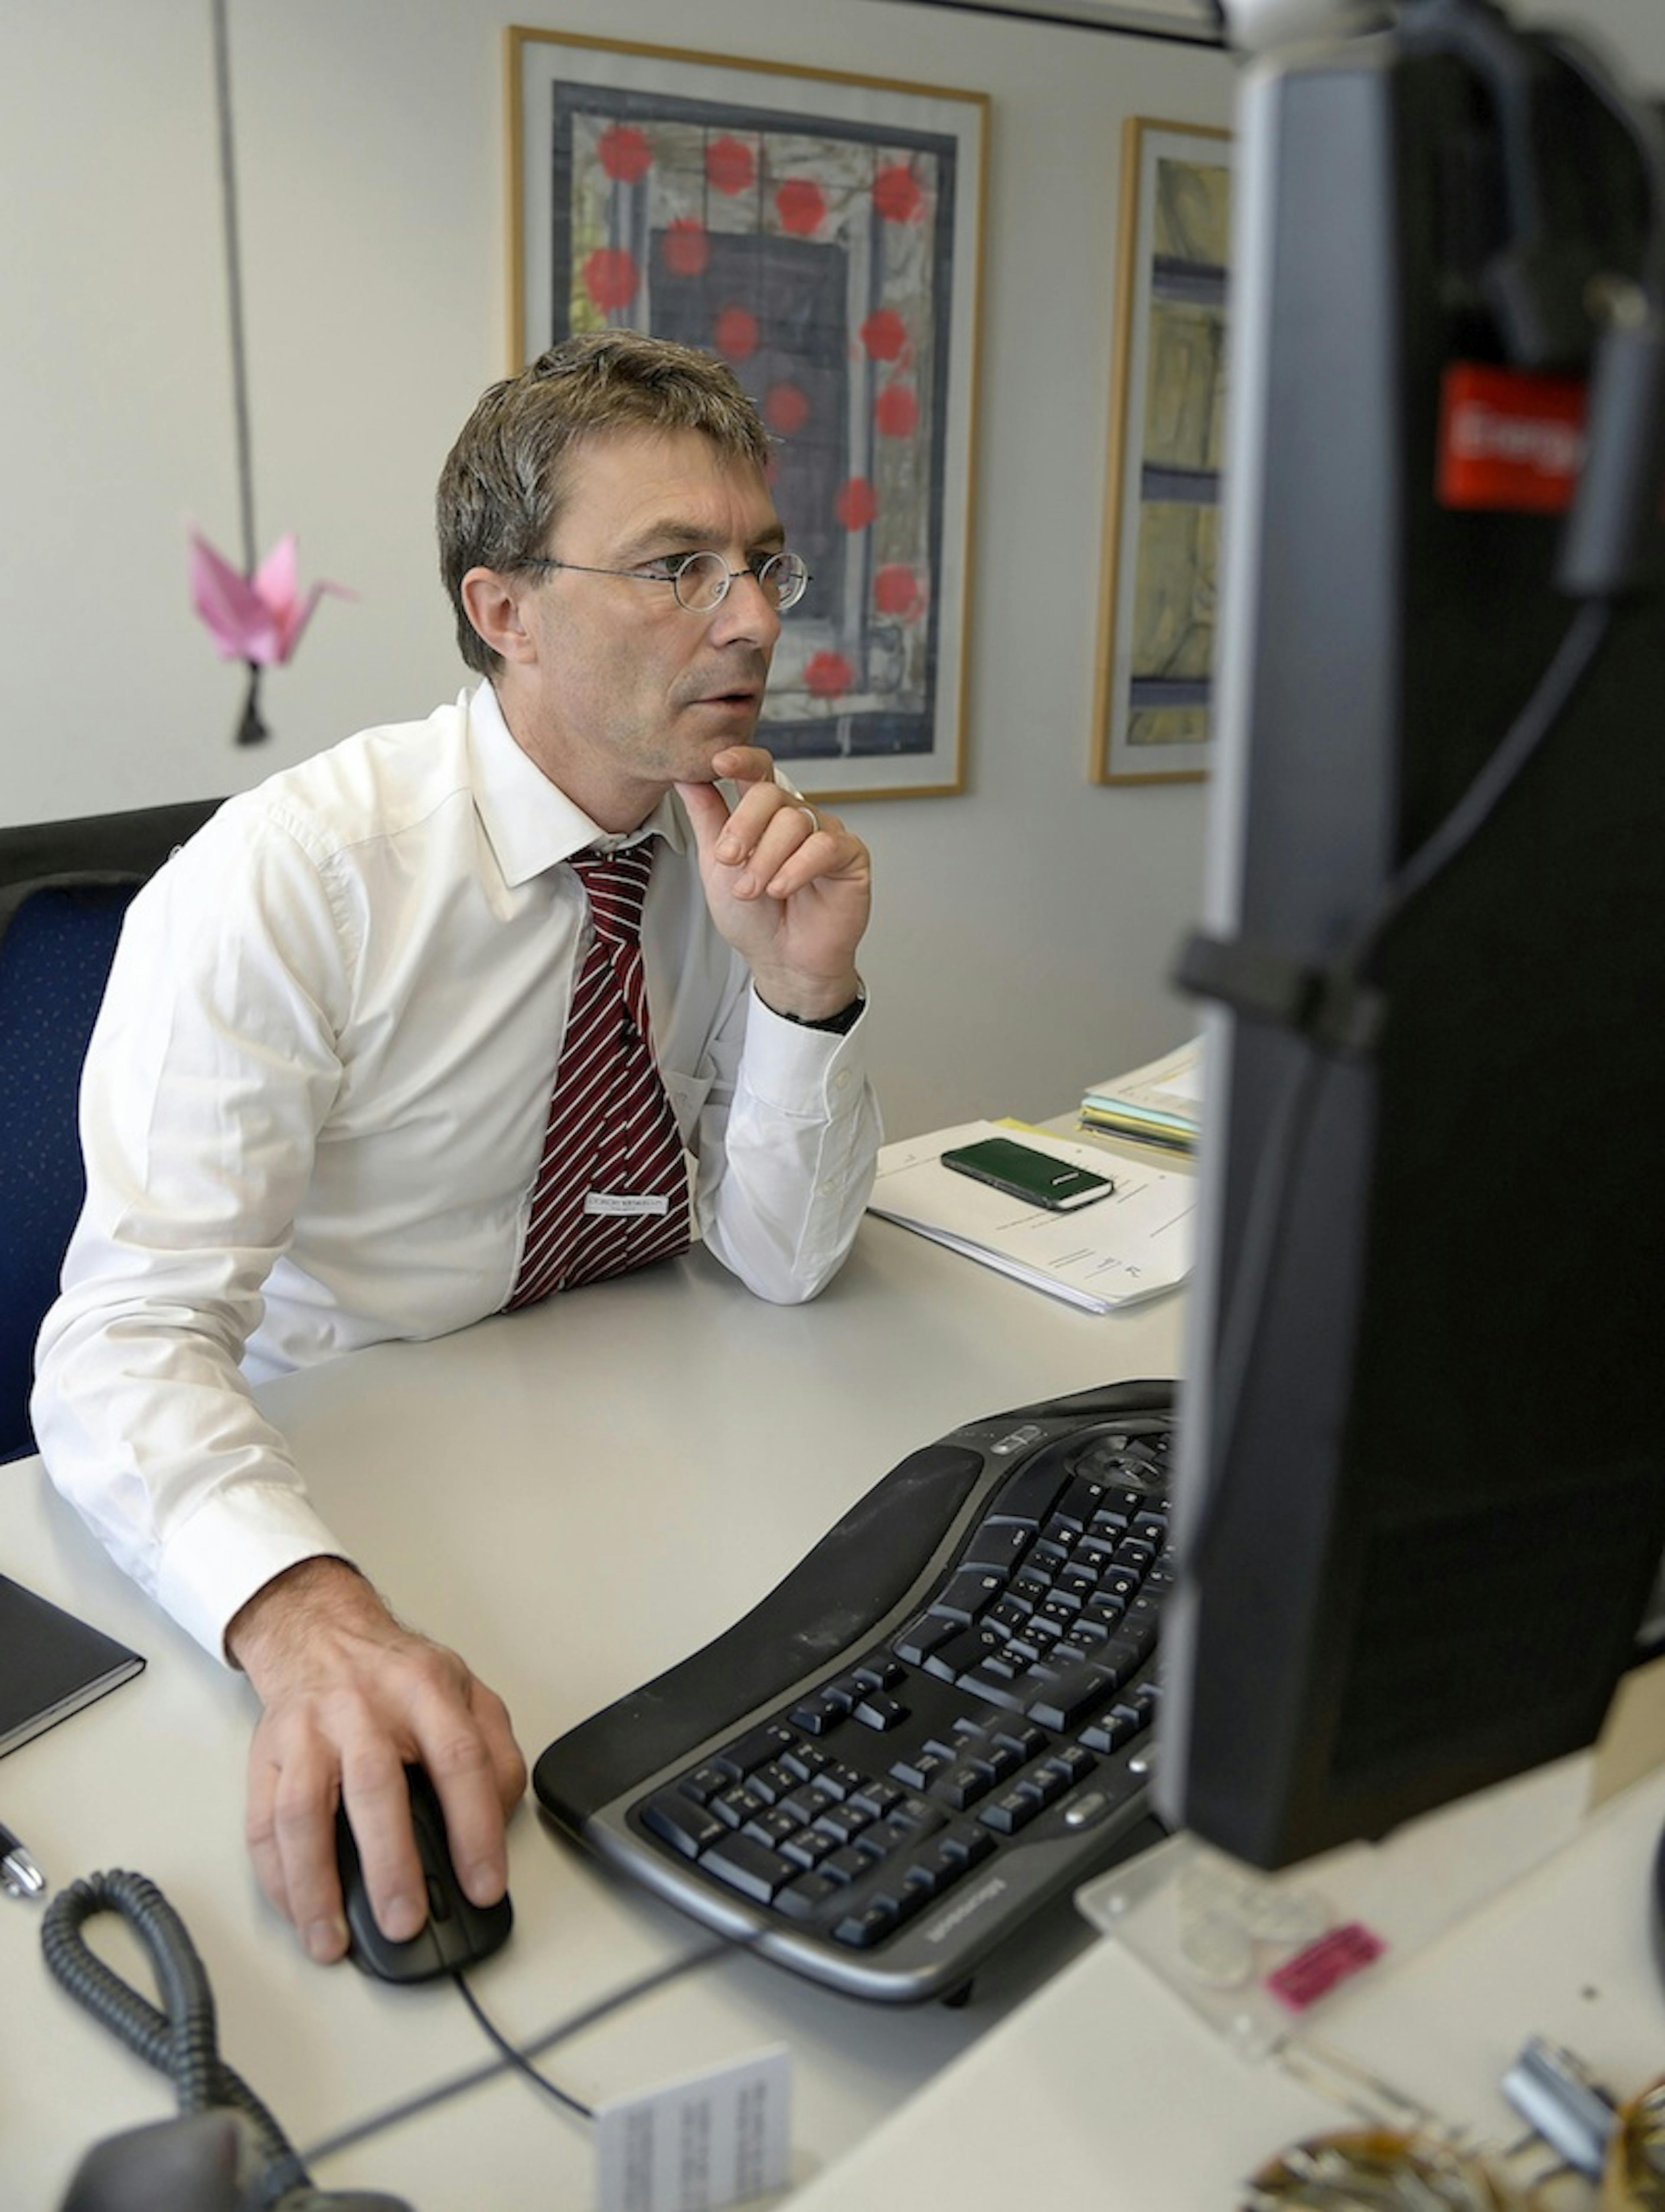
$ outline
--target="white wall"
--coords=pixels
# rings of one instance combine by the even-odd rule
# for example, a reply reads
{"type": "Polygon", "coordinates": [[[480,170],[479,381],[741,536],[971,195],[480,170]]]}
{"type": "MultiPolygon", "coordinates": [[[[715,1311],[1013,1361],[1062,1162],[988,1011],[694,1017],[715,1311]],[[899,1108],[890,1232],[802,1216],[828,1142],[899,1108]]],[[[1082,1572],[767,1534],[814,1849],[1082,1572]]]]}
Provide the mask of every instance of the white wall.
{"type": "MultiPolygon", "coordinates": [[[[356,603],[325,602],[295,663],[267,680],[270,745],[233,747],[242,672],[219,662],[187,602],[186,520],[236,556],[238,525],[208,0],[58,0],[8,12],[0,175],[6,339],[0,353],[0,625],[7,669],[0,823],[87,812],[238,787],[369,722],[420,714],[463,682],[432,553],[431,490],[444,452],[480,389],[506,368],[502,0],[232,0],[232,41],[259,537],[298,531],[304,572],[354,585],[356,603]]],[[[1088,783],[1121,122],[1125,115],[1228,121],[1231,64],[1207,52],[878,0],[516,0],[521,22],[989,91],[993,94],[966,793],[949,799],[869,801],[848,811],[877,855],[879,902],[867,952],[880,1082],[894,1134],[982,1112],[1055,1112],[1091,1079],[1174,1043],[1192,1024],[1164,971],[1196,903],[1205,793],[1199,786],[1101,788],[1088,783]]],[[[1656,0],[1566,0],[1532,12],[1600,23],[1665,85],[1665,12],[1656,0]]]]}

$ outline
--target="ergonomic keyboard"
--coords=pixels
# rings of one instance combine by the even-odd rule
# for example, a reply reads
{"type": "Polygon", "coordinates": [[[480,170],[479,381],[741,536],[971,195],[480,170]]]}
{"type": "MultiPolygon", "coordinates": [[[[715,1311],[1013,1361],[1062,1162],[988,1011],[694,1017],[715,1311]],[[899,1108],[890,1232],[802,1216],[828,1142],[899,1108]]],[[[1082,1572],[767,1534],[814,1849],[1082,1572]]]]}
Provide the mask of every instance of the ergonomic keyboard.
{"type": "Polygon", "coordinates": [[[555,1741],[536,1763],[537,1798],[564,1832],[678,1906],[786,1966],[851,1995],[900,2002],[957,1996],[980,1962],[1050,1899],[1157,1834],[1148,1801],[1158,1610],[1175,1570],[1168,1530],[1171,1383],[1118,1384],[971,1422],[904,1460],[878,1483],[755,1609],[704,1649],[555,1741]]]}

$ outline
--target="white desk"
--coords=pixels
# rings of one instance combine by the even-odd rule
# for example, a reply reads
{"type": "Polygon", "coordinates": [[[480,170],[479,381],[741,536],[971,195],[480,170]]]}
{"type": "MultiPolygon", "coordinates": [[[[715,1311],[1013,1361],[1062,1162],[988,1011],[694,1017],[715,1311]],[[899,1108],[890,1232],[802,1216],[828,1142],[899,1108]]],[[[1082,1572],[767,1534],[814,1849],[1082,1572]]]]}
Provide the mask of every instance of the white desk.
{"type": "MultiPolygon", "coordinates": [[[[1101,1319],[1075,1311],[887,1224],[869,1221],[841,1279],[817,1305],[783,1311],[755,1302],[701,1255],[422,1346],[386,1346],[266,1390],[329,1516],[408,1616],[457,1645],[507,1698],[527,1753],[730,1625],[890,1464],[971,1415],[1107,1380],[1176,1370],[1179,1301],[1101,1319]]],[[[1043,2199],[1116,2212],[1230,2212],[1233,2181],[1286,2141],[1338,2124],[1337,2108],[1270,2069],[1238,2060],[1130,1954],[1062,1910],[1024,1953],[990,1971],[967,2009],[884,2010],[833,1996],[744,1956],[706,1966],[550,2055],[549,2070],[591,2103],[782,2040],[795,2056],[792,2212],[898,2212],[941,2200],[971,2212],[1043,2199]]],[[[0,1566],[145,1650],[148,1674],[0,1763],[0,1808],[57,1881],[118,1864],[148,1872],[183,1914],[210,1968],[220,2003],[222,2048],[303,2148],[378,2108],[483,2064],[491,2055],[449,1988],[402,1991],[309,1965],[258,1895],[240,1838],[251,1698],[129,1588],[28,1462],[0,1471],[0,1566]]],[[[1577,1843],[1326,2020],[1323,2034],[1418,2099],[1502,2136],[1515,2131],[1495,2085],[1529,2033],[1569,2044],[1623,2092],[1665,2070],[1665,2002],[1646,1950],[1646,1875],[1665,1807],[1665,1778],[1654,1778],[1597,1820],[1577,1843]]],[[[0,2072],[0,2202],[11,2212],[51,2212],[89,2142],[172,2110],[168,2090],[56,1989],[39,1957],[38,1910],[0,1897],[0,1972],[8,2027],[0,2072]]],[[[487,2010],[521,2040],[708,1938],[554,1839],[529,1804],[510,1832],[515,1937],[475,1978],[487,2010]]],[[[507,2075],[318,2166],[320,2184],[397,2191],[423,2212],[575,2211],[592,2201],[589,2134],[507,2075]]],[[[149,1987],[125,1932],[100,1919],[94,1942],[149,1987]]]]}
{"type": "MultiPolygon", "coordinates": [[[[423,1346],[381,1347],[265,1389],[325,1515],[405,1616],[453,1644],[507,1699],[529,1759],[567,1727],[694,1650],[749,1608],[896,1460],[971,1416],[1111,1379],[1176,1372],[1180,1304],[1170,1297],[1120,1317],[1085,1316],[888,1224],[869,1221],[837,1283],[813,1306],[776,1310],[753,1299],[702,1255],[423,1346]]],[[[186,1919],[219,1997],[222,2047],[301,2148],[492,2055],[452,1990],[389,1990],[348,1967],[313,1968],[260,1898],[241,1844],[242,1781],[254,1700],[125,1583],[30,1461],[0,1470],[0,1567],[144,1651],[146,1674],[0,1762],[0,1809],[56,1883],[117,1865],[149,1874],[186,1919]]],[[[1087,1933],[1066,1908],[1033,1952],[991,1971],[966,2010],[875,2008],[829,1995],[743,1956],[706,1966],[550,2056],[549,2069],[590,2103],[781,2040],[794,2052],[793,2185],[811,2180],[963,2051],[1087,1933]]],[[[0,1977],[9,2026],[0,2075],[0,2202],[19,2212],[53,2212],[78,2156],[93,2139],[171,2112],[170,2091],[56,1988],[39,1955],[39,1909],[0,1897],[0,1977]]],[[[475,1978],[481,2001],[506,2032],[524,2039],[708,1937],[556,1841],[529,1803],[510,1832],[515,1937],[475,1978]]],[[[318,2166],[321,2184],[393,2190],[426,2212],[587,2205],[593,2183],[590,2138],[527,2085],[506,2076],[318,2166]]],[[[149,1977],[123,1929],[100,1917],[91,1940],[149,1993],[149,1977]]]]}

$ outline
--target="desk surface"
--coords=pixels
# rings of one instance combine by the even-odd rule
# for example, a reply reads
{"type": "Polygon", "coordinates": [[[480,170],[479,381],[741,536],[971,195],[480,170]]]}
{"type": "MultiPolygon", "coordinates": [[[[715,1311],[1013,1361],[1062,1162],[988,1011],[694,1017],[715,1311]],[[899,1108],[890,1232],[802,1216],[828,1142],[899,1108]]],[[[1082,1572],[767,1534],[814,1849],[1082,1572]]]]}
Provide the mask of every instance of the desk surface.
{"type": "MultiPolygon", "coordinates": [[[[728,1626],[898,1457],[975,1414],[1115,1378],[1172,1375],[1179,1359],[1177,1299],[1103,1318],[1077,1312],[888,1224],[869,1220],[840,1280],[812,1307],[780,1310],[755,1302],[701,1255],[422,1346],[385,1346],[264,1389],[329,1519],[406,1615],[457,1646],[506,1697],[527,1753],[728,1626]]],[[[706,1964],[550,2054],[548,2070],[592,2105],[778,2042],[793,2053],[792,2212],[888,2212],[951,2196],[966,2212],[1045,2197],[1124,2212],[1223,2212],[1236,2179],[1288,2140],[1340,2124],[1339,2108],[1273,2067],[1239,2059],[1130,1953],[1065,1909],[985,1976],[968,2008],[886,2010],[835,1996],[738,1954],[706,1964]]],[[[449,1988],[399,1991],[308,1963],[259,1896],[240,1840],[252,1693],[175,1631],[113,1570],[31,1461],[0,1471],[0,1566],[144,1650],[146,1674],[0,1763],[0,1808],[58,1885],[99,1868],[136,1867],[157,1881],[190,1926],[219,1997],[222,2047],[303,2148],[420,2091],[481,2070],[491,2053],[449,1988]]],[[[1619,1799],[1572,1844],[1324,2021],[1324,2035],[1413,2098],[1497,2136],[1514,2131],[1496,2084],[1529,2033],[1566,2043],[1622,2092],[1665,2072],[1665,2007],[1646,1946],[1646,1874],[1665,1808],[1665,1776],[1619,1799]]],[[[58,1991],[40,1963],[38,1910],[0,1897],[0,1973],[9,2027],[0,2077],[0,2202],[19,2212],[52,2212],[86,2144],[170,2110],[167,2088],[58,1991]]],[[[706,1948],[706,1935],[555,1839],[529,1803],[510,1830],[515,1937],[474,1979],[482,2002],[504,2030],[524,2042],[647,1972],[706,1948]]],[[[425,2212],[592,2203],[589,2134],[514,2076],[501,2074],[377,2137],[317,2162],[320,2185],[393,2190],[425,2212]]],[[[144,1989],[147,1972],[123,1929],[100,1921],[98,1948],[144,1989]]]]}
{"type": "MultiPolygon", "coordinates": [[[[1115,1378],[1173,1375],[1179,1356],[1177,1299],[1102,1318],[1081,1313],[872,1219],[838,1281],[812,1306],[776,1309],[753,1299],[702,1254],[422,1346],[386,1346],[263,1389],[329,1522],[406,1617],[457,1647],[506,1698],[529,1759],[564,1729],[691,1651],[747,1610],[896,1460],[972,1416],[1115,1378]]],[[[116,1865],[149,1874],[185,1917],[219,1997],[222,2047],[303,2149],[373,2112],[486,2063],[492,2055],[453,1990],[388,1990],[348,1968],[313,1967],[259,1896],[240,1841],[244,1772],[254,1699],[126,1583],[30,1461],[0,1470],[0,1566],[145,1652],[146,1674],[0,1764],[0,1815],[25,1838],[54,1885],[116,1865]]],[[[966,2008],[879,2009],[835,1996],[740,1955],[706,1965],[550,2055],[548,2069],[591,2104],[780,2041],[794,2053],[793,2188],[846,2153],[1086,1939],[1085,1925],[1064,1907],[1035,1947],[990,1970],[966,2008]]],[[[39,1954],[39,1909],[0,1897],[0,1976],[11,2031],[0,2074],[0,2172],[6,2205],[51,2212],[89,2141],[168,2112],[168,2089],[52,1984],[39,1954]]],[[[705,1947],[705,1933],[555,1840],[529,1802],[510,1830],[515,1936],[475,1978],[479,1998],[504,2031],[524,2041],[659,1965],[705,1947]]],[[[520,2080],[503,2075],[317,2166],[320,2184],[401,2191],[423,2212],[592,2201],[589,2136],[520,2080]]],[[[151,1986],[125,1930],[100,1918],[94,1939],[113,1965],[151,1986]]]]}

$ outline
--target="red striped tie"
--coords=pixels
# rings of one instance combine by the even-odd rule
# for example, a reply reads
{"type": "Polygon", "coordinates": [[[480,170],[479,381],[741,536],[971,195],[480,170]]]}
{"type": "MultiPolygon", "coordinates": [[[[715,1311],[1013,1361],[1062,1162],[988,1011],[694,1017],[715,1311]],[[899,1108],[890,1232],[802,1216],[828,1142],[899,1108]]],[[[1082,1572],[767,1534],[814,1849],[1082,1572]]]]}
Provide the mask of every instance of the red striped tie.
{"type": "Polygon", "coordinates": [[[506,1310],[535,1302],[554,1291],[623,1273],[687,1249],[690,1235],[687,1175],[678,1125],[652,1052],[639,928],[655,842],[652,837],[614,854],[580,856],[572,862],[589,896],[594,933],[576,977],[517,1279],[506,1310]]]}

